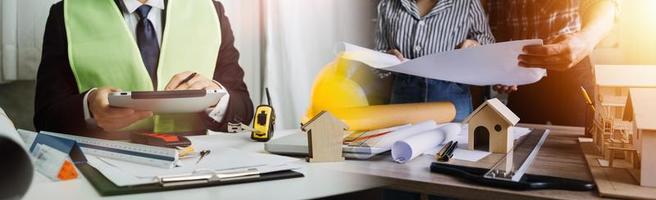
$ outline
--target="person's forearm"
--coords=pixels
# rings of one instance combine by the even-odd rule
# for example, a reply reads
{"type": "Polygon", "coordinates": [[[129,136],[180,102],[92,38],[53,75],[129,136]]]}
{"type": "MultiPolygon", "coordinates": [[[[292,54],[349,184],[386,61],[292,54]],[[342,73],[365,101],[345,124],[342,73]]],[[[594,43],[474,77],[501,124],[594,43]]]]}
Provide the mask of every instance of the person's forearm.
{"type": "Polygon", "coordinates": [[[582,16],[583,26],[580,34],[582,34],[587,42],[594,48],[611,30],[614,24],[616,13],[615,3],[608,1],[601,1],[588,8],[587,12],[582,12],[582,16]]]}

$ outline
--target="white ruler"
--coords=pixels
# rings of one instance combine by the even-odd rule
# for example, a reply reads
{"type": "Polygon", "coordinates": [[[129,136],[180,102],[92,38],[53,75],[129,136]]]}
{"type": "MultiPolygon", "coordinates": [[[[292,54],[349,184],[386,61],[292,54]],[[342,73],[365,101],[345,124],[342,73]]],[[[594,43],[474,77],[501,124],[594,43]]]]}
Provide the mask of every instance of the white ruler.
{"type": "Polygon", "coordinates": [[[173,168],[179,159],[178,153],[176,149],[136,144],[125,142],[100,139],[78,136],[57,133],[42,131],[39,133],[68,139],[75,140],[80,146],[83,153],[97,156],[147,165],[164,168],[173,168]]]}

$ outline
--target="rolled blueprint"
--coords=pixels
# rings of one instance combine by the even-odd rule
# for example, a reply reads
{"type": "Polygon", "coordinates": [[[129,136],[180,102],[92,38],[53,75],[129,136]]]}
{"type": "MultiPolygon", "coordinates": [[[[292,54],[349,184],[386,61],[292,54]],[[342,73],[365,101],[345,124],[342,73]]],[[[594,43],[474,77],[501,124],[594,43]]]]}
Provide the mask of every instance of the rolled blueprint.
{"type": "Polygon", "coordinates": [[[421,133],[427,131],[435,129],[438,127],[434,121],[430,120],[422,122],[390,132],[390,133],[380,138],[373,146],[379,148],[390,149],[395,142],[421,133]]]}
{"type": "Polygon", "coordinates": [[[457,136],[461,132],[462,128],[461,124],[457,123],[450,123],[445,125],[438,128],[423,132],[414,136],[403,139],[394,143],[391,149],[392,158],[396,162],[400,163],[404,163],[415,158],[420,155],[424,152],[446,142],[456,140],[457,136]]]}
{"type": "Polygon", "coordinates": [[[418,123],[424,121],[430,120],[439,123],[451,122],[455,118],[456,110],[453,104],[449,102],[432,102],[430,103],[421,103],[399,104],[382,105],[358,107],[333,109],[329,111],[336,117],[344,122],[349,126],[349,130],[356,131],[376,130],[401,125],[418,123]]]}
{"type": "Polygon", "coordinates": [[[30,157],[24,143],[20,137],[13,124],[2,109],[0,107],[0,155],[2,155],[2,164],[0,164],[0,172],[4,175],[0,179],[0,199],[21,199],[24,194],[25,194],[31,183],[34,170],[30,157]]]}

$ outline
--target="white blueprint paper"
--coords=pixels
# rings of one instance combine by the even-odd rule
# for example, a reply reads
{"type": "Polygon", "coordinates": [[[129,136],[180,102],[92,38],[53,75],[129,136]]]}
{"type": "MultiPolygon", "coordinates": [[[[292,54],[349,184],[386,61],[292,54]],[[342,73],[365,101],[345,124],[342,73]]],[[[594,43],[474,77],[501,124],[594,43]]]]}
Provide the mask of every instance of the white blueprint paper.
{"type": "Polygon", "coordinates": [[[450,123],[436,129],[430,130],[414,136],[395,142],[392,147],[391,152],[392,157],[394,161],[400,163],[404,163],[415,158],[420,155],[425,151],[429,150],[439,145],[456,139],[460,133],[461,129],[461,123],[450,123]]]}
{"type": "Polygon", "coordinates": [[[546,74],[546,70],[537,68],[526,68],[518,66],[518,62],[517,57],[521,54],[523,46],[530,45],[538,45],[542,44],[542,40],[537,39],[535,40],[522,40],[498,43],[438,53],[421,57],[411,60],[401,61],[394,56],[346,43],[343,56],[347,59],[358,61],[377,69],[413,75],[428,78],[479,86],[500,84],[507,85],[524,85],[534,83],[542,79],[546,74]]]}
{"type": "Polygon", "coordinates": [[[391,149],[392,145],[396,142],[415,135],[431,130],[433,130],[439,127],[433,120],[430,120],[418,123],[417,123],[407,127],[401,128],[397,130],[391,132],[378,140],[374,142],[373,146],[378,148],[382,148],[387,150],[391,149]]]}

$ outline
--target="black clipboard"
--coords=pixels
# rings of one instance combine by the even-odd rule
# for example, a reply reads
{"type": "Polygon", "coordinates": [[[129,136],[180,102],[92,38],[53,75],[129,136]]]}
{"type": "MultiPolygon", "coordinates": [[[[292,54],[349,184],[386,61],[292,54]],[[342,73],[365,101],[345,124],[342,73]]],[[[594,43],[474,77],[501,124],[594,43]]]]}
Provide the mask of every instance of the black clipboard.
{"type": "Polygon", "coordinates": [[[292,170],[260,174],[258,178],[239,179],[224,181],[219,181],[203,183],[188,184],[165,187],[158,183],[134,186],[119,187],[112,182],[96,169],[87,163],[85,162],[76,164],[78,169],[86,178],[101,196],[110,196],[131,194],[155,192],[177,190],[196,188],[217,186],[265,181],[286,179],[304,177],[303,173],[296,172],[292,170]]]}

